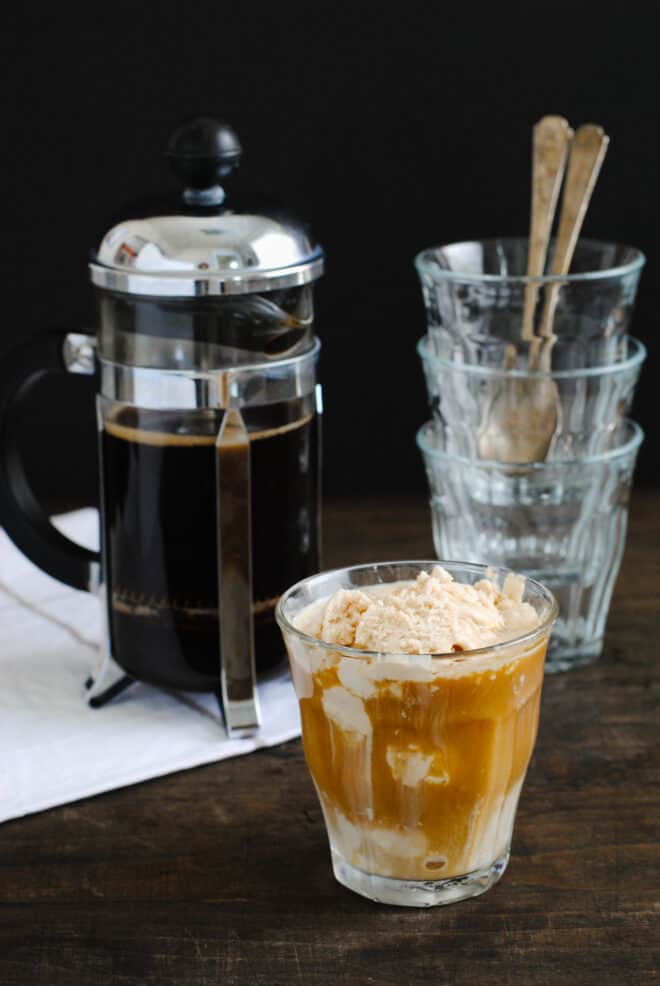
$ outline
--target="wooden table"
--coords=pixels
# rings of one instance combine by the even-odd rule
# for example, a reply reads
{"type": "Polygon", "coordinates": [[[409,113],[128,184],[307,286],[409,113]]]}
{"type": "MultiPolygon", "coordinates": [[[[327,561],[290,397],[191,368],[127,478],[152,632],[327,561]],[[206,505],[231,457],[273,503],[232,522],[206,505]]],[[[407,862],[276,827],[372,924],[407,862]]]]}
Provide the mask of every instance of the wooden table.
{"type": "MultiPolygon", "coordinates": [[[[327,984],[548,986],[647,984],[658,980],[660,902],[658,696],[660,629],[660,492],[635,496],[627,552],[612,609],[604,658],[593,667],[546,680],[540,736],[520,805],[510,866],[502,882],[483,897],[446,908],[417,910],[379,907],[346,891],[332,880],[322,818],[298,743],[177,774],[12,822],[0,827],[0,985],[5,986],[225,986],[323,986],[327,984]]],[[[432,555],[427,508],[420,500],[333,503],[327,510],[326,564],[432,555]]]]}

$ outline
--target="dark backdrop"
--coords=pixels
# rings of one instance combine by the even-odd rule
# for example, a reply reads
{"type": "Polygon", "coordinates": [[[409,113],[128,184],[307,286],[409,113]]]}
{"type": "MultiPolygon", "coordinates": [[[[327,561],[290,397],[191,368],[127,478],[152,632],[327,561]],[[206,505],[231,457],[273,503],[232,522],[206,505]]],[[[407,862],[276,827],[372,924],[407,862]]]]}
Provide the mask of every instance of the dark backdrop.
{"type": "MultiPolygon", "coordinates": [[[[528,222],[530,129],[539,115],[561,112],[573,122],[599,121],[611,136],[611,145],[585,226],[588,235],[631,242],[648,254],[633,330],[650,348],[634,411],[648,435],[639,463],[638,483],[660,482],[655,421],[658,362],[658,71],[653,15],[659,3],[536,3],[402,6],[374,8],[308,4],[296,12],[288,5],[187,4],[167,12],[163,5],[111,5],[15,10],[2,32],[5,101],[3,152],[4,293],[0,353],[44,326],[90,327],[94,319],[86,272],[88,252],[131,199],[167,190],[172,184],[161,153],[169,131],[184,118],[203,112],[227,118],[242,137],[245,158],[229,192],[244,204],[284,204],[310,222],[328,257],[327,273],[318,288],[318,330],[323,339],[326,416],[325,488],[328,494],[421,491],[426,487],[413,436],[427,414],[423,382],[414,349],[425,323],[411,258],[423,246],[454,239],[525,232],[528,222]]],[[[25,428],[31,468],[40,494],[57,504],[94,496],[95,442],[90,385],[84,380],[43,383],[25,428]]]]}

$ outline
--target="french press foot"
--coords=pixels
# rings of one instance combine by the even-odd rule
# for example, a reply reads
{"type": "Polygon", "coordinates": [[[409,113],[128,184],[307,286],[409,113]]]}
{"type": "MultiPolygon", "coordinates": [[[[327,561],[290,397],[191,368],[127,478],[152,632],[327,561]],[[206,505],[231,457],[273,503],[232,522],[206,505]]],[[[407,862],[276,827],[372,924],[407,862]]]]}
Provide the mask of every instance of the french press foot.
{"type": "MultiPolygon", "coordinates": [[[[135,679],[127,675],[124,675],[102,692],[90,698],[88,701],[90,707],[96,709],[103,707],[126,690],[135,683],[135,679]]],[[[94,679],[90,677],[86,680],[85,686],[88,691],[94,686],[94,679]]]]}

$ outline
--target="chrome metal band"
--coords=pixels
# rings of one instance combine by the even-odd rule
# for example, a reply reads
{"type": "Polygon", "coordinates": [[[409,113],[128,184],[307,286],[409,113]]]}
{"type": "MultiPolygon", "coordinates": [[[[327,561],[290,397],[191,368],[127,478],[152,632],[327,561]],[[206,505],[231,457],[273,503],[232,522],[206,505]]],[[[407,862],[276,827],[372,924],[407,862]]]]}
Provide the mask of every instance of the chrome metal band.
{"type": "Polygon", "coordinates": [[[166,370],[127,366],[100,359],[100,392],[104,397],[114,401],[147,409],[178,409],[237,408],[271,404],[304,397],[313,393],[316,382],[316,366],[320,351],[320,342],[316,338],[312,349],[298,356],[270,363],[242,365],[221,370],[203,372],[166,370]]]}
{"type": "Polygon", "coordinates": [[[94,375],[96,368],[97,339],[95,335],[80,333],[68,333],[65,337],[62,349],[62,359],[67,372],[86,375],[94,375]]]}
{"type": "Polygon", "coordinates": [[[219,274],[215,272],[201,273],[175,272],[154,274],[132,270],[117,270],[95,263],[89,265],[91,281],[98,287],[121,293],[153,297],[197,297],[235,295],[300,286],[318,279],[323,274],[324,262],[323,254],[295,266],[256,271],[252,274],[233,275],[229,272],[219,274]]]}

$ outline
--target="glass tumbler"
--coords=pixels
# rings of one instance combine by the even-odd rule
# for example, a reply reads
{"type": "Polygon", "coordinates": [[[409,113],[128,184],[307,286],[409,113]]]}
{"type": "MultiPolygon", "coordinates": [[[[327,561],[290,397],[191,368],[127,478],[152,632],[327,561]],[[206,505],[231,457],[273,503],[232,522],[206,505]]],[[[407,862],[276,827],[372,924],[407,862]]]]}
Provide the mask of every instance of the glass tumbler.
{"type": "Polygon", "coordinates": [[[417,441],[424,459],[430,489],[434,544],[438,557],[460,557],[506,566],[540,580],[550,587],[559,604],[559,614],[548,649],[546,671],[565,671],[594,661],[601,653],[606,619],[625,544],[629,496],[637,453],[644,436],[638,424],[626,419],[614,433],[608,450],[598,454],[580,456],[570,460],[511,464],[471,458],[453,452],[452,430],[429,421],[418,433],[417,441]]]}
{"type": "Polygon", "coordinates": [[[525,449],[534,426],[535,398],[541,387],[546,395],[550,386],[551,403],[556,412],[556,426],[545,459],[567,459],[606,451],[616,430],[629,411],[646,350],[641,342],[631,337],[622,337],[620,361],[606,365],[546,372],[532,372],[468,364],[447,359],[436,354],[428,336],[418,342],[417,350],[422,362],[432,412],[439,426],[447,429],[447,449],[468,457],[485,458],[484,450],[493,448],[492,434],[487,433],[498,406],[501,427],[508,426],[503,436],[513,456],[517,447],[525,449]]]}
{"type": "MultiPolygon", "coordinates": [[[[292,587],[280,600],[275,614],[285,640],[300,706],[305,756],[318,793],[329,837],[334,875],[346,887],[372,900],[395,905],[424,906],[452,903],[489,890],[506,869],[519,796],[536,737],[545,653],[557,606],[550,592],[537,582],[526,578],[523,598],[538,612],[539,624],[535,630],[505,643],[458,654],[417,655],[370,652],[323,642],[301,630],[301,624],[337,590],[372,587],[409,580],[434,567],[435,562],[400,562],[353,567],[313,576],[292,587]]],[[[500,584],[508,573],[476,565],[441,563],[458,582],[473,584],[487,576],[500,584]]]]}
{"type": "Polygon", "coordinates": [[[414,259],[424,295],[430,344],[437,355],[476,365],[501,367],[513,347],[520,361],[518,369],[526,368],[530,345],[537,345],[522,333],[525,310],[532,311],[531,333],[538,335],[547,324],[556,338],[552,350],[552,369],[563,370],[617,362],[620,357],[620,340],[628,331],[640,274],[646,258],[638,249],[625,245],[582,239],[578,242],[568,276],[526,277],[528,245],[527,238],[496,238],[479,241],[461,242],[425,249],[414,259]]]}

